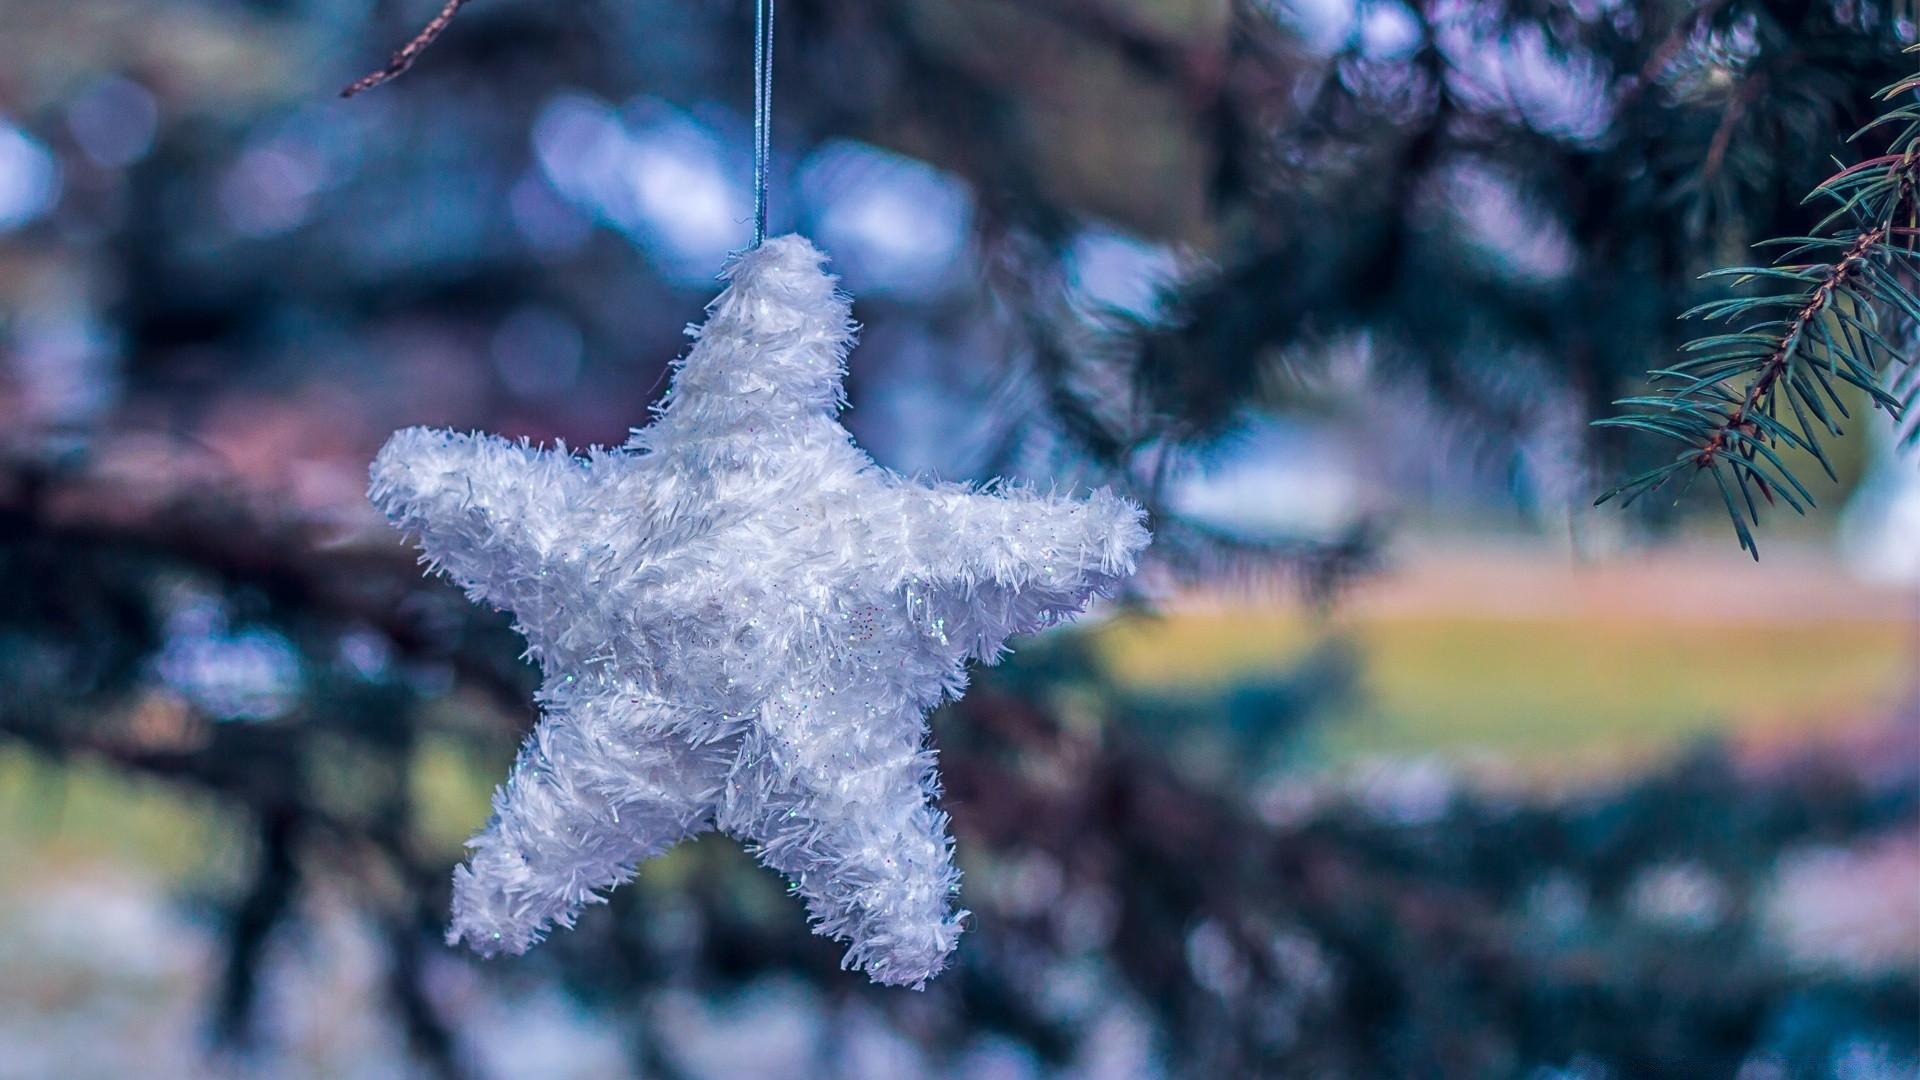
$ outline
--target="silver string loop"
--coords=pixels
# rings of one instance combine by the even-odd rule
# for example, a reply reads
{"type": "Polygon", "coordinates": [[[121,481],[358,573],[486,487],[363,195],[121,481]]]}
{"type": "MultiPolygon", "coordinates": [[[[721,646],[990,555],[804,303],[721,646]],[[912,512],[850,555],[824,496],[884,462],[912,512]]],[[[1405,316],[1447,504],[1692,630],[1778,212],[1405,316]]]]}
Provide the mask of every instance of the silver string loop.
{"type": "Polygon", "coordinates": [[[754,71],[755,82],[754,127],[755,138],[753,183],[754,211],[753,246],[758,247],[766,238],[768,218],[768,202],[773,54],[774,0],[756,0],[754,71]]]}

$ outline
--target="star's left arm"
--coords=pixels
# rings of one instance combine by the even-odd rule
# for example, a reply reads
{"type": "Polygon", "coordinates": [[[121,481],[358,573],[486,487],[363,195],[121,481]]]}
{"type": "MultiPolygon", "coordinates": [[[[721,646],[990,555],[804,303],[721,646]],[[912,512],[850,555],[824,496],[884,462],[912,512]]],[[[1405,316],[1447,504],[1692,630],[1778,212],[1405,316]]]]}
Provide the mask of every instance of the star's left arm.
{"type": "Polygon", "coordinates": [[[922,590],[938,629],[966,646],[971,655],[992,660],[1007,635],[1044,628],[1080,611],[1093,597],[1111,595],[1132,572],[1149,539],[1141,507],[1103,487],[1082,498],[1042,493],[1016,484],[978,490],[951,483],[926,488],[902,482],[894,491],[904,504],[898,550],[910,590],[922,590]]]}
{"type": "Polygon", "coordinates": [[[494,603],[511,606],[514,583],[532,580],[566,530],[566,519],[584,482],[583,464],[563,450],[549,451],[491,436],[416,427],[395,432],[371,464],[369,498],[396,526],[419,536],[423,550],[432,562],[476,595],[494,603]]]}

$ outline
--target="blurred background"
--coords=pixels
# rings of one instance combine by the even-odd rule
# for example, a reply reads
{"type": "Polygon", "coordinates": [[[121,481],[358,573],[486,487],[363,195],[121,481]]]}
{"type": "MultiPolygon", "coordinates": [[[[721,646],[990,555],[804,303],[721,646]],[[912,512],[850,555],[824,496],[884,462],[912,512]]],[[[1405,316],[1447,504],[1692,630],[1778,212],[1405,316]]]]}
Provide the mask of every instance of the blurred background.
{"type": "Polygon", "coordinates": [[[922,993],[878,989],[843,971],[779,880],[721,836],[682,846],[528,957],[482,962],[440,944],[451,870],[530,721],[533,677],[505,620],[430,579],[363,500],[367,460],[395,426],[424,423],[605,445],[642,423],[751,213],[749,0],[478,0],[404,79],[346,102],[336,96],[432,17],[433,0],[0,0],[0,1077],[928,1077],[1915,1078],[1920,1047],[1920,464],[1865,397],[1814,514],[1769,517],[1758,565],[1741,555],[1718,504],[1686,494],[1591,510],[1596,493],[1670,449],[1588,427],[1696,331],[1675,317],[1722,287],[1696,276],[1818,220],[1803,193],[1871,148],[1845,140],[1919,61],[1904,0],[782,0],[771,210],[830,252],[863,324],[845,422],[881,463],[910,474],[1120,486],[1153,507],[1158,544],[1134,594],[1018,647],[933,722],[973,921],[952,970],[922,993]]]}

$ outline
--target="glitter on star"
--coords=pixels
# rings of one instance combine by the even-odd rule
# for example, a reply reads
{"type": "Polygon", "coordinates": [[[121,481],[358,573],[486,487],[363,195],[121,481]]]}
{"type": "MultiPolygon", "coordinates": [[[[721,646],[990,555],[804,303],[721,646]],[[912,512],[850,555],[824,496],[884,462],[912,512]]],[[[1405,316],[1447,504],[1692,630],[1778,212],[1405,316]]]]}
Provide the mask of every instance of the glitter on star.
{"type": "Polygon", "coordinates": [[[396,432],[372,464],[370,497],[395,525],[419,537],[425,560],[482,601],[510,610],[542,672],[541,717],[455,880],[450,940],[486,953],[521,953],[680,840],[714,827],[740,839],[793,882],[819,932],[849,943],[844,965],[864,969],[875,982],[919,987],[943,969],[967,913],[954,907],[959,885],[925,718],[932,706],[965,690],[968,661],[995,662],[1009,636],[1054,624],[1118,587],[1149,540],[1139,507],[1103,488],[1079,500],[1011,484],[983,488],[914,482],[877,466],[839,423],[845,357],[855,334],[847,302],[809,241],[789,235],[738,257],[655,417],[622,447],[579,454],[481,435],[414,428],[396,432]]]}

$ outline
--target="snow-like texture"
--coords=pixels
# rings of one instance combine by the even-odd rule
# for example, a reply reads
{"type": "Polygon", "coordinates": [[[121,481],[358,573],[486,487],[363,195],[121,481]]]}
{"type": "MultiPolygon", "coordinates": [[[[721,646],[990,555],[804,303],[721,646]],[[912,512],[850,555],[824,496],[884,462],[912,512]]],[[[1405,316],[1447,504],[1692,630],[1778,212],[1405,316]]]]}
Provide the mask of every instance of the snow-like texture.
{"type": "Polygon", "coordinates": [[[484,436],[414,428],[395,433],[373,464],[370,498],[398,526],[419,536],[426,558],[480,600],[512,610],[543,675],[543,714],[455,881],[450,944],[463,939],[481,953],[521,952],[680,839],[716,827],[744,841],[795,884],[820,932],[849,942],[845,961],[881,983],[921,986],[943,968],[967,913],[953,909],[958,883],[924,717],[944,696],[962,693],[968,660],[995,661],[1009,635],[1057,623],[1128,576],[1148,539],[1140,508],[1104,489],[1077,500],[1005,484],[985,490],[910,481],[876,466],[838,423],[845,356],[854,335],[847,304],[811,243],[789,235],[739,257],[654,421],[620,448],[575,455],[484,436]]]}

